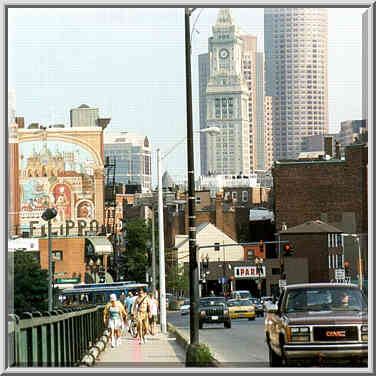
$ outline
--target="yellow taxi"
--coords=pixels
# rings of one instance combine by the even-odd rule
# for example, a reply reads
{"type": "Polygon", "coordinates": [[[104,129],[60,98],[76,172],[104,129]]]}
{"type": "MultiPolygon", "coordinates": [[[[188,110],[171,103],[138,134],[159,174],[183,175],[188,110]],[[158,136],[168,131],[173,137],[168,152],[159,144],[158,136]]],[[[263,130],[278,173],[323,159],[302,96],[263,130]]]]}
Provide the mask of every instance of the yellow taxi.
{"type": "Polygon", "coordinates": [[[250,320],[254,320],[256,316],[255,309],[254,305],[247,299],[232,299],[227,301],[228,306],[231,319],[242,318],[247,318],[250,320]]]}

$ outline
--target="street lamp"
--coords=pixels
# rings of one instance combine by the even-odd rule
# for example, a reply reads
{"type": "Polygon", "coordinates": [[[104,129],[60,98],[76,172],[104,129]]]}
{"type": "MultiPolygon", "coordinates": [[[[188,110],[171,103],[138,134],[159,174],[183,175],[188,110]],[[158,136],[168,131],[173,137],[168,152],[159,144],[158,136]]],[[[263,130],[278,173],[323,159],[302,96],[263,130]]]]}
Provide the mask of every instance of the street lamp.
{"type": "MultiPolygon", "coordinates": [[[[166,333],[167,329],[166,316],[166,301],[165,278],[165,266],[164,243],[164,224],[163,201],[162,172],[162,160],[168,156],[176,147],[188,138],[187,142],[189,150],[192,148],[191,152],[188,153],[188,171],[192,172],[188,176],[188,196],[189,203],[188,208],[190,236],[189,234],[190,244],[190,256],[191,258],[192,237],[192,230],[194,233],[194,247],[196,248],[195,239],[195,222],[192,217],[194,214],[194,208],[192,212],[192,207],[195,203],[194,190],[193,152],[193,129],[191,129],[192,137],[186,136],[181,141],[176,144],[166,153],[162,157],[160,149],[157,149],[157,161],[158,183],[158,218],[159,240],[159,268],[160,308],[160,320],[162,333],[166,333]]],[[[200,133],[206,133],[210,135],[215,135],[220,133],[219,127],[209,127],[198,131],[200,133]]],[[[195,275],[194,279],[196,284],[197,294],[198,292],[198,285],[199,279],[196,254],[196,250],[194,251],[194,259],[197,265],[194,269],[195,275]]],[[[198,308],[199,300],[197,295],[197,335],[198,337],[198,308]]],[[[190,265],[192,265],[191,259],[190,257],[190,265]]],[[[193,299],[191,295],[191,300],[193,303],[193,299]]],[[[192,293],[192,286],[190,289],[192,293]]]]}
{"type": "Polygon", "coordinates": [[[52,233],[51,224],[51,220],[57,216],[57,212],[55,208],[47,208],[42,214],[41,218],[46,221],[48,222],[48,310],[50,311],[52,310],[53,296],[53,290],[52,261],[53,257],[52,256],[52,246],[51,231],[52,233]]]}
{"type": "Polygon", "coordinates": [[[263,258],[258,257],[257,256],[255,260],[256,266],[256,267],[258,278],[258,282],[259,298],[261,298],[261,291],[262,287],[261,274],[263,270],[263,262],[264,262],[263,258]]]}

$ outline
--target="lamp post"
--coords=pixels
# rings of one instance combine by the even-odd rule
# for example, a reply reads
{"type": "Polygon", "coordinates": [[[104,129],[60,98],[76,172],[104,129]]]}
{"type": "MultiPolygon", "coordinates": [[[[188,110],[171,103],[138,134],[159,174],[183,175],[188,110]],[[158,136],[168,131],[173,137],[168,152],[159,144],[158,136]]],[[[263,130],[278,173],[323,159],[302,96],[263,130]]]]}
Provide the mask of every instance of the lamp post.
{"type": "MultiPolygon", "coordinates": [[[[193,151],[193,139],[192,116],[190,116],[191,125],[189,133],[191,137],[186,136],[176,144],[166,153],[162,157],[160,149],[157,149],[157,161],[158,183],[158,219],[159,241],[159,278],[160,282],[159,286],[160,290],[160,320],[162,333],[166,333],[167,328],[166,321],[166,302],[165,279],[165,267],[164,244],[164,224],[163,201],[162,174],[162,160],[167,157],[170,153],[188,137],[188,150],[190,150],[188,154],[188,171],[191,171],[188,177],[189,205],[188,205],[190,236],[189,235],[190,243],[190,252],[192,245],[191,236],[192,230],[195,234],[195,222],[193,218],[194,214],[194,207],[192,210],[192,206],[195,202],[194,191],[193,151]]],[[[219,127],[209,127],[198,131],[200,133],[206,133],[213,136],[220,133],[219,127]]],[[[198,263],[195,250],[194,259],[196,263],[194,270],[195,275],[194,279],[195,283],[195,288],[198,294],[198,282],[199,278],[198,271],[198,263]]],[[[197,328],[196,332],[198,337],[198,305],[197,308],[197,328]]],[[[194,265],[191,263],[191,251],[190,253],[190,265],[194,265]]],[[[196,248],[195,239],[194,235],[194,248],[196,248]]],[[[198,295],[197,297],[197,306],[199,302],[198,295]]],[[[191,276],[190,279],[190,286],[192,286],[191,281],[191,276]]],[[[192,295],[190,300],[193,302],[192,295]]],[[[191,287],[189,291],[193,291],[191,287]]]]}
{"type": "Polygon", "coordinates": [[[48,222],[48,310],[50,311],[52,310],[53,300],[53,290],[52,261],[53,257],[52,256],[52,246],[51,231],[52,233],[51,224],[51,220],[57,216],[57,212],[55,208],[47,208],[43,213],[41,217],[42,217],[42,219],[48,222]]]}
{"type": "MultiPolygon", "coordinates": [[[[363,288],[363,272],[362,263],[363,263],[362,259],[360,243],[359,234],[352,234],[344,233],[343,236],[348,236],[354,238],[356,241],[358,249],[358,253],[359,271],[358,284],[360,289],[362,290],[363,288]]],[[[344,241],[343,243],[343,248],[344,246],[344,241]]]]}

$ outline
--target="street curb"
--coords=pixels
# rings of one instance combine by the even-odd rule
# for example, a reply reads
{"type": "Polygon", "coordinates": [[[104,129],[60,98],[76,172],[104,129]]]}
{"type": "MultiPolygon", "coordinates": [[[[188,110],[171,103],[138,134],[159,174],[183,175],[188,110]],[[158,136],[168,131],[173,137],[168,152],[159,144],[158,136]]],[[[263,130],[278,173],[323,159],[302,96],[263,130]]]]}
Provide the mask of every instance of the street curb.
{"type": "MultiPolygon", "coordinates": [[[[173,325],[171,323],[167,323],[167,330],[172,334],[175,336],[176,340],[179,345],[183,347],[184,350],[188,350],[187,349],[190,343],[189,339],[178,329],[173,325]]],[[[212,367],[223,367],[221,363],[217,360],[214,358],[212,358],[211,362],[210,362],[212,367]]]]}

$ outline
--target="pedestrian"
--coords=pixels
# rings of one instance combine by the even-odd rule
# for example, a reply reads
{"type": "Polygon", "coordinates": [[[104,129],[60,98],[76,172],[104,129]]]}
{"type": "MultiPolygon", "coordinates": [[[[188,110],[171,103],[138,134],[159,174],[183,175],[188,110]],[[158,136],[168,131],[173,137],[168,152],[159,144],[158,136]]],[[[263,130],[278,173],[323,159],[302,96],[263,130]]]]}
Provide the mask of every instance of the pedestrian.
{"type": "Polygon", "coordinates": [[[145,336],[147,332],[148,328],[148,316],[151,312],[150,305],[150,301],[148,296],[141,287],[138,292],[138,296],[135,301],[133,305],[133,314],[137,321],[137,336],[139,344],[147,342],[145,336]]]}
{"type": "Polygon", "coordinates": [[[104,324],[110,329],[111,333],[111,343],[112,347],[120,346],[121,342],[121,333],[124,326],[124,321],[127,317],[127,314],[123,306],[119,300],[118,302],[115,294],[110,294],[110,302],[106,306],[104,310],[104,324]]]}
{"type": "Polygon", "coordinates": [[[127,326],[129,332],[131,333],[130,328],[132,316],[132,308],[134,300],[133,297],[134,299],[132,292],[129,291],[125,300],[125,307],[128,315],[127,326]]]}
{"type": "Polygon", "coordinates": [[[150,303],[151,313],[149,317],[150,319],[149,323],[150,325],[150,334],[154,336],[155,334],[155,329],[157,320],[158,310],[158,302],[155,297],[153,293],[150,293],[150,303]]]}

